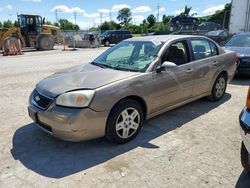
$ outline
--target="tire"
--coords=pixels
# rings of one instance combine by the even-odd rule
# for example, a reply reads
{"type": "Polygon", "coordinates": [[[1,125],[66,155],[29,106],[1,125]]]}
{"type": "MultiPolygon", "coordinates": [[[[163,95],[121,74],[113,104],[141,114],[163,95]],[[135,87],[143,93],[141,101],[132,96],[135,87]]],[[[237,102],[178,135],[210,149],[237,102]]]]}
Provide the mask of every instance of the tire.
{"type": "Polygon", "coordinates": [[[5,51],[9,52],[10,50],[8,44],[8,42],[13,45],[17,48],[18,46],[18,41],[17,37],[13,36],[8,36],[10,37],[6,37],[3,41],[2,45],[4,50],[5,51]]]}
{"type": "Polygon", "coordinates": [[[104,43],[105,48],[106,47],[109,47],[110,45],[110,43],[107,39],[104,43]]]}
{"type": "Polygon", "coordinates": [[[39,39],[38,44],[39,51],[40,50],[52,50],[55,44],[54,40],[51,38],[47,36],[43,36],[39,39]]]}
{"type": "Polygon", "coordinates": [[[221,100],[221,97],[222,99],[224,95],[227,87],[227,76],[224,74],[220,74],[215,81],[213,86],[212,88],[211,95],[207,98],[212,101],[217,101],[221,100]]]}
{"type": "Polygon", "coordinates": [[[144,121],[144,115],[143,110],[141,106],[137,101],[130,99],[124,99],[115,105],[111,111],[109,115],[106,127],[106,132],[105,137],[110,141],[119,144],[123,144],[128,142],[134,139],[137,135],[141,129],[143,121],[144,121]]]}
{"type": "Polygon", "coordinates": [[[241,148],[241,163],[244,169],[248,172],[250,172],[250,155],[247,150],[243,142],[242,141],[241,148]]]}

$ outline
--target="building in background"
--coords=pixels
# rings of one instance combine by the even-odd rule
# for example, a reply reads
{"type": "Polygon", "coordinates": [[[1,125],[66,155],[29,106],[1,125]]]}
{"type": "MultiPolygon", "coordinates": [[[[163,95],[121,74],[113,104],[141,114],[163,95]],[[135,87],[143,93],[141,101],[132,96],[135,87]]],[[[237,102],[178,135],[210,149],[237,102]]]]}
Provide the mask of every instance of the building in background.
{"type": "Polygon", "coordinates": [[[232,0],[232,6],[230,20],[230,24],[229,28],[230,32],[234,33],[243,32],[250,32],[250,0],[232,0]]]}

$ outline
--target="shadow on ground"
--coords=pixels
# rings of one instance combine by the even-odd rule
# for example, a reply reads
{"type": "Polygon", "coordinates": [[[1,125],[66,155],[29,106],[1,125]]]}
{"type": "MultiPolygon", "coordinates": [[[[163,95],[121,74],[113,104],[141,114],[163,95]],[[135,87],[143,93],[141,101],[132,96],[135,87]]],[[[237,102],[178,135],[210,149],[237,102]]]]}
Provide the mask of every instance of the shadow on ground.
{"type": "Polygon", "coordinates": [[[250,86],[250,76],[246,77],[248,76],[238,76],[234,78],[230,83],[230,84],[234,85],[249,86],[250,86]]]}
{"type": "Polygon", "coordinates": [[[246,172],[248,171],[244,170],[241,174],[236,184],[236,188],[249,188],[250,186],[250,174],[246,172]]]}
{"type": "Polygon", "coordinates": [[[202,99],[177,109],[170,111],[147,122],[143,127],[140,133],[135,140],[123,145],[117,145],[110,143],[103,138],[79,143],[64,142],[47,135],[41,131],[33,124],[29,124],[22,127],[16,131],[13,137],[13,146],[11,152],[15,160],[18,160],[29,169],[43,176],[54,178],[61,178],[82,171],[100,164],[119,155],[123,154],[135,148],[140,147],[155,149],[160,147],[149,142],[156,138],[180,127],[228,101],[232,96],[229,94],[225,94],[224,98],[218,102],[210,102],[205,99],[202,99]]]}

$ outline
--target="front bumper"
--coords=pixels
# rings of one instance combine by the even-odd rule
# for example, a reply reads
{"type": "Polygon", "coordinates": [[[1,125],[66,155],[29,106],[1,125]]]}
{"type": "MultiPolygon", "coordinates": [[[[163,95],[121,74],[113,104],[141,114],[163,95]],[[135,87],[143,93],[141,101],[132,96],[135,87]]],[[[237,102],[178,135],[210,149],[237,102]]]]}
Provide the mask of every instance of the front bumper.
{"type": "Polygon", "coordinates": [[[244,144],[248,152],[250,153],[250,110],[249,112],[246,108],[246,106],[242,111],[239,118],[241,130],[241,133],[244,144]]]}
{"type": "Polygon", "coordinates": [[[73,142],[88,140],[104,136],[105,134],[105,128],[108,115],[108,111],[101,112],[97,112],[89,108],[80,109],[60,107],[53,104],[46,110],[44,111],[31,104],[28,107],[29,115],[38,126],[41,129],[45,132],[53,136],[63,140],[70,141],[75,141],[73,142]]]}

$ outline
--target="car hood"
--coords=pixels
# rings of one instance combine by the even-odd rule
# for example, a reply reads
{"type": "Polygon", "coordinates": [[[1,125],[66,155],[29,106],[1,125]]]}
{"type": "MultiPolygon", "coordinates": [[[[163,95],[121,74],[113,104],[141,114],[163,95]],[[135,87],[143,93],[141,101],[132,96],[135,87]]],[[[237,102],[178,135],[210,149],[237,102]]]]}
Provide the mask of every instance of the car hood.
{"type": "Polygon", "coordinates": [[[250,47],[225,47],[225,49],[236,52],[237,53],[239,57],[250,57],[250,47]]]}
{"type": "Polygon", "coordinates": [[[42,80],[37,84],[36,88],[38,92],[47,96],[55,97],[59,95],[68,91],[82,89],[95,89],[102,86],[133,76],[139,74],[138,72],[129,72],[116,70],[105,68],[103,68],[89,64],[84,64],[86,65],[77,66],[58,72],[42,80]]]}

